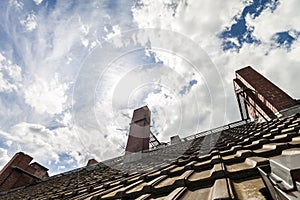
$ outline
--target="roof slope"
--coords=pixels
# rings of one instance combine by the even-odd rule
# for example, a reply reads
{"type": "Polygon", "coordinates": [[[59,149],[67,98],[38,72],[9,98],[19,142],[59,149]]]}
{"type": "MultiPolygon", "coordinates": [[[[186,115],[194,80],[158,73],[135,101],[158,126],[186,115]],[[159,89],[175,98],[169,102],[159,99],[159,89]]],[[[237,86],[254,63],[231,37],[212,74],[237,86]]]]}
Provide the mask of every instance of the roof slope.
{"type": "Polygon", "coordinates": [[[201,199],[265,199],[270,198],[269,194],[256,167],[260,165],[268,164],[270,158],[291,154],[300,153],[300,113],[286,118],[277,119],[262,123],[251,123],[220,131],[204,136],[197,135],[194,139],[144,153],[141,160],[127,163],[123,161],[122,157],[54,176],[29,186],[17,189],[0,194],[0,199],[118,199],[195,199],[201,197],[201,199]]]}

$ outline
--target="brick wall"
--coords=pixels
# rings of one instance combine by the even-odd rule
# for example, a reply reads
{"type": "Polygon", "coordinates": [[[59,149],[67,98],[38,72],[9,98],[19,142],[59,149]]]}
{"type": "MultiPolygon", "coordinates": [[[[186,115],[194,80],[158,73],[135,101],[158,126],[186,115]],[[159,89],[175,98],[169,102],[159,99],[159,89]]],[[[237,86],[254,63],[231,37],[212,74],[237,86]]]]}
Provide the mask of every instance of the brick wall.
{"type": "Polygon", "coordinates": [[[13,169],[13,166],[16,166],[22,168],[27,169],[29,164],[32,160],[33,158],[21,152],[20,152],[16,154],[15,154],[13,158],[7,163],[5,167],[1,170],[0,175],[0,191],[4,191],[9,189],[13,187],[21,176],[20,177],[21,174],[13,169]]]}
{"type": "Polygon", "coordinates": [[[31,168],[34,172],[31,173],[33,174],[37,177],[41,179],[48,177],[49,177],[48,172],[47,173],[48,169],[36,162],[35,162],[31,164],[30,163],[29,168],[31,168]]]}
{"type": "Polygon", "coordinates": [[[276,113],[282,110],[293,106],[297,104],[296,101],[274,84],[256,71],[252,68],[248,66],[248,67],[236,71],[236,77],[244,83],[248,88],[252,89],[257,96],[267,107],[273,111],[273,113],[276,113]]]}
{"type": "Polygon", "coordinates": [[[129,153],[139,152],[145,150],[149,149],[149,140],[151,139],[147,138],[142,138],[129,135],[128,138],[127,144],[126,147],[126,152],[129,153]]]}
{"type": "Polygon", "coordinates": [[[89,159],[91,160],[88,160],[87,166],[90,166],[98,163],[98,161],[94,159],[89,159]]]}
{"type": "Polygon", "coordinates": [[[132,119],[130,126],[129,134],[125,151],[127,153],[125,154],[139,152],[144,150],[148,150],[149,149],[150,131],[150,121],[151,113],[148,107],[144,106],[134,111],[132,119]]]}
{"type": "MultiPolygon", "coordinates": [[[[10,189],[26,185],[31,183],[35,180],[37,179],[34,175],[36,171],[37,170],[29,165],[33,158],[28,155],[27,155],[22,152],[18,152],[20,153],[15,154],[13,158],[8,162],[0,172],[0,192],[9,190],[10,189]]],[[[49,169],[44,168],[47,170],[49,169]]]]}
{"type": "Polygon", "coordinates": [[[131,123],[135,123],[144,126],[142,125],[146,125],[145,123],[151,124],[150,123],[151,113],[148,107],[146,106],[139,108],[135,110],[134,111],[131,123]]]}

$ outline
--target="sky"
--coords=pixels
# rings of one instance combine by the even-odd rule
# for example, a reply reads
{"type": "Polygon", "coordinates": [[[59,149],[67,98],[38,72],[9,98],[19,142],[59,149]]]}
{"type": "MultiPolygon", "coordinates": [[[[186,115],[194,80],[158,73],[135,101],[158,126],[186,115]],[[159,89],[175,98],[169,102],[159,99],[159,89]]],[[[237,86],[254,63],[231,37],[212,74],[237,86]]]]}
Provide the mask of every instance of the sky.
{"type": "Polygon", "coordinates": [[[110,0],[65,1],[47,0],[6,0],[0,2],[0,167],[4,166],[15,153],[21,151],[32,156],[35,160],[48,168],[51,175],[84,166],[91,157],[101,161],[123,155],[133,110],[147,104],[152,113],[151,130],[160,141],[168,142],[171,136],[178,135],[182,138],[196,133],[239,120],[240,118],[232,83],[236,70],[250,65],[296,99],[300,97],[299,85],[300,63],[300,2],[296,0],[283,1],[277,0],[168,0],[157,1],[141,0],[132,1],[110,0]]]}

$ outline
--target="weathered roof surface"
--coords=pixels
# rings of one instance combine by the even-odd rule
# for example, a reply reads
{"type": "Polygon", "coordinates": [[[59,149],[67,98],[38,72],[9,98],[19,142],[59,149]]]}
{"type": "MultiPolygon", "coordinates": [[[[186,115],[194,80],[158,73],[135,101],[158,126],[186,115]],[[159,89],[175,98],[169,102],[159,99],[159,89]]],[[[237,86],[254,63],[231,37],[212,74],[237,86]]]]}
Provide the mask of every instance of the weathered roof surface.
{"type": "Polygon", "coordinates": [[[54,176],[29,186],[2,193],[0,199],[141,199],[248,199],[266,199],[270,197],[257,168],[260,165],[268,164],[270,158],[276,158],[281,156],[300,153],[300,113],[289,117],[262,123],[251,123],[217,132],[204,136],[198,136],[190,140],[142,154],[143,159],[133,162],[123,162],[122,158],[115,159],[108,162],[101,163],[54,176]]]}

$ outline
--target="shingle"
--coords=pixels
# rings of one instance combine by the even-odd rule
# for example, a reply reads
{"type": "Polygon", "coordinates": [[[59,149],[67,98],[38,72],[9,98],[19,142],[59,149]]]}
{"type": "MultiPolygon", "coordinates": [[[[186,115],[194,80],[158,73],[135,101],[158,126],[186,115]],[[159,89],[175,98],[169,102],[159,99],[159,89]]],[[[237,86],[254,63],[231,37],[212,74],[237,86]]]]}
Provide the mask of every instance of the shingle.
{"type": "Polygon", "coordinates": [[[124,196],[125,192],[130,189],[136,187],[136,186],[141,184],[144,182],[141,180],[138,181],[130,184],[125,187],[122,187],[118,189],[106,194],[102,196],[101,195],[101,199],[112,198],[122,198],[120,197],[124,196]]]}
{"type": "Polygon", "coordinates": [[[234,154],[223,157],[225,156],[222,156],[222,161],[227,164],[231,164],[238,163],[243,161],[252,154],[252,151],[250,150],[240,150],[238,151],[234,154]]]}
{"type": "Polygon", "coordinates": [[[193,173],[193,170],[188,170],[179,176],[171,177],[169,177],[160,182],[155,185],[154,186],[154,190],[153,192],[157,194],[158,193],[164,193],[171,190],[179,187],[183,187],[185,184],[186,179],[193,173]]]}
{"type": "Polygon", "coordinates": [[[45,197],[72,199],[109,199],[113,198],[134,199],[196,199],[200,194],[202,199],[267,199],[267,191],[258,173],[257,166],[269,164],[269,158],[278,157],[300,153],[300,133],[299,129],[300,117],[295,115],[288,118],[278,119],[265,123],[252,123],[230,129],[204,137],[197,138],[191,141],[170,146],[150,152],[143,160],[130,163],[117,162],[113,169],[108,167],[99,167],[88,168],[52,177],[37,184],[13,191],[6,195],[12,199],[19,198],[25,199],[31,195],[38,199],[45,197]]]}
{"type": "Polygon", "coordinates": [[[182,197],[182,199],[188,200],[199,199],[199,198],[204,199],[210,199],[214,200],[221,199],[233,199],[234,197],[232,192],[231,185],[229,184],[227,179],[223,178],[224,179],[217,179],[211,187],[204,188],[194,191],[190,191],[186,190],[182,197]]]}
{"type": "Polygon", "coordinates": [[[243,163],[239,163],[231,165],[226,165],[226,168],[227,172],[231,173],[235,172],[239,172],[255,168],[251,165],[250,165],[246,162],[241,162],[243,163]]]}
{"type": "Polygon", "coordinates": [[[243,150],[244,149],[254,150],[262,148],[263,145],[269,142],[269,140],[265,139],[258,139],[253,141],[252,142],[252,143],[248,145],[243,146],[243,150]]]}
{"type": "Polygon", "coordinates": [[[171,176],[178,175],[182,174],[185,170],[185,166],[178,166],[180,167],[176,167],[169,171],[168,175],[171,176]]]}
{"type": "Polygon", "coordinates": [[[188,163],[184,166],[184,170],[187,170],[194,169],[194,165],[198,162],[196,161],[192,161],[188,163]]]}
{"type": "Polygon", "coordinates": [[[216,179],[220,178],[225,177],[224,165],[222,163],[218,163],[213,166],[213,168],[205,170],[198,172],[194,171],[194,173],[189,176],[186,182],[189,187],[192,188],[201,188],[211,186],[211,185],[214,181],[216,179]]]}
{"type": "Polygon", "coordinates": [[[157,170],[153,172],[149,172],[148,174],[144,175],[144,179],[149,180],[151,180],[161,175],[162,174],[161,170],[157,170]]]}
{"type": "Polygon", "coordinates": [[[253,179],[241,181],[233,181],[233,186],[235,191],[237,195],[237,199],[258,200],[263,200],[267,198],[260,192],[260,191],[265,188],[264,184],[260,177],[258,177],[253,179]]]}
{"type": "Polygon", "coordinates": [[[168,167],[161,170],[162,175],[163,174],[167,174],[173,169],[177,167],[177,166],[178,165],[174,164],[170,166],[168,166],[168,167]]]}
{"type": "Polygon", "coordinates": [[[264,157],[270,157],[274,156],[279,155],[281,154],[282,150],[287,149],[289,148],[288,143],[271,143],[267,144],[264,144],[262,149],[254,150],[254,155],[264,157]]]}
{"type": "Polygon", "coordinates": [[[248,177],[258,176],[259,174],[259,173],[256,167],[259,165],[264,165],[269,163],[268,159],[267,158],[255,157],[249,157],[243,162],[231,165],[226,165],[226,173],[228,177],[233,180],[242,179],[244,179],[248,177]]]}
{"type": "Polygon", "coordinates": [[[224,179],[217,179],[214,184],[211,194],[211,199],[215,199],[213,200],[220,199],[233,199],[234,197],[232,191],[231,184],[230,184],[228,179],[222,178],[224,179]]]}
{"type": "Polygon", "coordinates": [[[202,199],[206,199],[208,200],[210,196],[211,188],[209,187],[205,187],[207,188],[202,188],[197,190],[189,191],[191,190],[186,191],[181,198],[181,199],[188,200],[192,200],[199,199],[200,196],[202,199]]]}
{"type": "Polygon", "coordinates": [[[149,198],[150,196],[150,194],[145,194],[137,198],[135,199],[137,200],[145,200],[149,198]]]}
{"type": "Polygon", "coordinates": [[[167,196],[163,199],[167,200],[175,200],[180,199],[180,198],[182,195],[187,189],[186,187],[181,187],[177,188],[173,191],[167,196]]]}
{"type": "Polygon", "coordinates": [[[168,177],[166,176],[168,175],[162,175],[158,177],[149,182],[145,185],[143,189],[145,189],[145,191],[150,192],[154,186],[155,185],[159,183],[168,177]]]}
{"type": "Polygon", "coordinates": [[[108,194],[117,190],[123,187],[122,185],[119,185],[113,188],[102,190],[96,193],[94,193],[94,195],[90,198],[93,200],[95,200],[104,195],[108,194]]]}
{"type": "Polygon", "coordinates": [[[212,168],[214,164],[220,163],[221,162],[221,158],[220,155],[216,155],[212,157],[211,158],[211,159],[205,161],[199,162],[194,163],[193,168],[194,169],[197,171],[201,171],[212,168]]]}
{"type": "Polygon", "coordinates": [[[135,193],[144,193],[142,192],[144,188],[147,184],[147,182],[143,182],[139,184],[127,191],[126,190],[126,195],[131,195],[135,193]]]}

